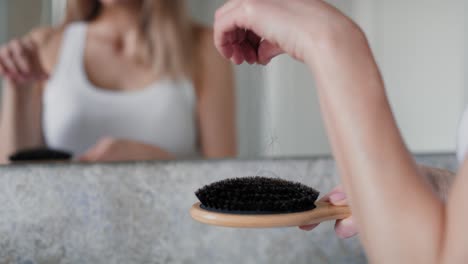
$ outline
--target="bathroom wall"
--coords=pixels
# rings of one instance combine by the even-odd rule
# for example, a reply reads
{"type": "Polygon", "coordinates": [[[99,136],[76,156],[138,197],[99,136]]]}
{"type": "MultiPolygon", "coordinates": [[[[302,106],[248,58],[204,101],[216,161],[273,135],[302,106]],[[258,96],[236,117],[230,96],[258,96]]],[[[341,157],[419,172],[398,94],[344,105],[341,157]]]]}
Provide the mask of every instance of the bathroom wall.
{"type": "Polygon", "coordinates": [[[59,23],[63,20],[64,12],[66,8],[67,0],[51,0],[51,14],[52,22],[55,24],[59,23]]]}
{"type": "MultiPolygon", "coordinates": [[[[7,36],[8,32],[8,4],[7,0],[0,0],[0,44],[5,43],[8,38],[7,36]]],[[[1,100],[1,96],[2,82],[0,79],[0,98],[1,100]]]]}
{"type": "Polygon", "coordinates": [[[7,21],[8,16],[7,15],[8,9],[8,5],[6,0],[0,0],[0,43],[3,43],[6,39],[8,24],[8,19],[7,21]]]}
{"type": "Polygon", "coordinates": [[[33,26],[41,25],[42,9],[43,1],[17,0],[12,1],[10,0],[8,2],[8,38],[20,37],[29,32],[33,26]]]}
{"type": "MultiPolygon", "coordinates": [[[[29,0],[0,0],[0,46],[12,38],[20,37],[29,32],[34,27],[51,23],[51,18],[50,12],[51,8],[51,2],[48,0],[35,0],[33,1],[29,0]]],[[[1,97],[1,93],[2,83],[0,79],[0,99],[1,97]]]]}
{"type": "MultiPolygon", "coordinates": [[[[466,1],[458,0],[447,3],[435,0],[429,1],[386,1],[355,0],[351,1],[335,1],[341,9],[357,20],[367,33],[386,82],[389,97],[400,128],[412,152],[454,152],[458,120],[467,101],[468,84],[466,78],[468,69],[467,65],[468,35],[466,16],[466,1]]],[[[278,147],[271,152],[275,154],[312,153],[327,153],[329,148],[318,111],[317,100],[309,72],[302,66],[286,58],[280,58],[270,69],[267,94],[270,116],[264,120],[271,120],[263,125],[263,136],[267,138],[270,128],[274,128],[278,138],[278,147]],[[309,115],[297,115],[306,111],[309,115]]]]}
{"type": "Polygon", "coordinates": [[[448,3],[435,0],[422,1],[406,1],[402,0],[386,1],[380,1],[358,0],[356,5],[360,5],[360,12],[357,18],[362,17],[360,24],[364,26],[371,40],[373,48],[384,77],[391,102],[400,127],[404,136],[412,150],[418,152],[451,151],[455,149],[458,120],[466,103],[466,96],[468,89],[467,77],[468,47],[468,23],[466,18],[467,2],[462,0],[455,0],[448,3]]]}

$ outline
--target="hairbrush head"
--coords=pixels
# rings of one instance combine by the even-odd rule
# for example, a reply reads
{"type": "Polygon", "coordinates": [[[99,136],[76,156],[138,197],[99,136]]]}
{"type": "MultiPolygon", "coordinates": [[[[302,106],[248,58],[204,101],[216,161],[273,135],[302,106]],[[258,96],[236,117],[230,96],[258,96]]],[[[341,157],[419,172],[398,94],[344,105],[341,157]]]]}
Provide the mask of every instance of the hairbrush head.
{"type": "Polygon", "coordinates": [[[334,206],[326,202],[316,202],[319,192],[305,185],[275,178],[254,177],[223,180],[206,186],[198,190],[196,194],[201,203],[195,203],[190,210],[192,218],[202,223],[216,226],[244,228],[265,228],[299,226],[319,223],[327,220],[344,219],[350,215],[350,209],[345,206],[334,206]]]}
{"type": "Polygon", "coordinates": [[[64,151],[45,148],[37,148],[33,149],[28,149],[19,151],[10,156],[9,159],[12,162],[25,162],[54,161],[66,161],[71,159],[72,155],[69,153],[64,151]]]}
{"type": "Polygon", "coordinates": [[[312,188],[299,183],[292,182],[276,178],[256,177],[247,177],[245,178],[237,178],[224,180],[210,184],[198,190],[196,194],[202,205],[201,207],[207,210],[226,213],[247,214],[273,214],[299,212],[310,210],[315,208],[315,202],[319,196],[319,192],[312,188]]]}

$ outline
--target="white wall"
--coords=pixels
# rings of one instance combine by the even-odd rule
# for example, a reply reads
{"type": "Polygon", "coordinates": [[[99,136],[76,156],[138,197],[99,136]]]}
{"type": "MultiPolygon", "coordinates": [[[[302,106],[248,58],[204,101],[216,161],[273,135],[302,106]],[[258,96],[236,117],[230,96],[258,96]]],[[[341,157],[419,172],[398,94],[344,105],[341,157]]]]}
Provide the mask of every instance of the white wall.
{"type": "MultiPolygon", "coordinates": [[[[0,45],[4,44],[12,38],[22,36],[33,28],[43,23],[47,24],[50,20],[50,16],[49,12],[50,6],[50,1],[48,0],[37,1],[25,0],[0,0],[0,45]]],[[[0,77],[0,98],[1,100],[2,82],[0,77]]]]}
{"type": "Polygon", "coordinates": [[[68,0],[51,0],[49,1],[51,4],[51,8],[50,14],[51,12],[51,17],[52,23],[56,24],[60,23],[63,19],[65,12],[67,1],[68,0]]]}
{"type": "Polygon", "coordinates": [[[459,118],[465,103],[465,92],[468,87],[466,81],[468,44],[466,40],[468,36],[466,16],[466,1],[460,0],[454,0],[447,2],[434,0],[414,1],[395,0],[391,1],[374,1],[373,6],[374,15],[371,24],[375,53],[385,79],[387,89],[398,123],[411,150],[418,152],[455,151],[457,126],[459,118]]]}
{"type": "MultiPolygon", "coordinates": [[[[0,0],[0,45],[6,41],[8,33],[8,4],[7,0],[0,0]]],[[[1,98],[2,82],[0,79],[0,100],[1,98]]]]}
{"type": "Polygon", "coordinates": [[[7,0],[0,0],[0,43],[3,43],[5,40],[8,33],[7,29],[8,27],[8,4],[7,0]]]}
{"type": "MultiPolygon", "coordinates": [[[[387,89],[392,106],[403,135],[411,150],[415,152],[454,152],[458,120],[467,100],[467,86],[466,79],[468,56],[468,33],[465,15],[467,10],[465,1],[459,0],[447,2],[433,0],[417,1],[398,0],[388,1],[356,0],[352,1],[334,1],[338,6],[357,20],[369,35],[370,41],[385,79],[387,89]]],[[[317,100],[309,72],[301,65],[287,58],[280,58],[269,69],[266,88],[268,102],[262,131],[263,137],[270,137],[270,133],[277,135],[277,143],[263,153],[269,155],[296,155],[321,154],[330,152],[318,110],[317,100]]]]}

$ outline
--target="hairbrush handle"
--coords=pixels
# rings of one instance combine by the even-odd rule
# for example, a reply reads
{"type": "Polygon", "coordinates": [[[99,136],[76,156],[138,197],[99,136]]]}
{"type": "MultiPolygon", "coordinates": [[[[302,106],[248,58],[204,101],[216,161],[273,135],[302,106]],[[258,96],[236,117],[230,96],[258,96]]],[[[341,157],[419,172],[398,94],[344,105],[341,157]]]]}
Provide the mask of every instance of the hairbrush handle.
{"type": "Polygon", "coordinates": [[[315,202],[317,207],[313,210],[309,211],[310,212],[309,216],[311,217],[306,225],[315,224],[327,221],[334,220],[339,220],[344,219],[351,216],[351,209],[347,206],[336,206],[331,204],[327,202],[315,202]]]}
{"type": "Polygon", "coordinates": [[[351,212],[348,206],[335,206],[325,202],[317,202],[315,209],[303,212],[294,213],[259,215],[250,215],[230,214],[214,212],[206,210],[200,207],[200,203],[197,203],[192,206],[190,213],[193,219],[202,223],[217,226],[241,228],[262,228],[285,227],[301,226],[315,224],[326,221],[343,219],[350,216],[351,212]]]}

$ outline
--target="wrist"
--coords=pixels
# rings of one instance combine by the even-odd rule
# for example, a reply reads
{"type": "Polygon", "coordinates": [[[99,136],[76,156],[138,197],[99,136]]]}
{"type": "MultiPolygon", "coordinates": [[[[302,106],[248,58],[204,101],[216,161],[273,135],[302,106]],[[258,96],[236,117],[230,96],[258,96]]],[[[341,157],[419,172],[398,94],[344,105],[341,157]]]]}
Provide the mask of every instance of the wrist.
{"type": "Polygon", "coordinates": [[[3,80],[3,89],[5,94],[8,94],[12,96],[22,98],[27,97],[33,94],[34,94],[36,83],[21,83],[21,84],[8,79],[3,80]]]}
{"type": "Polygon", "coordinates": [[[18,89],[23,88],[23,89],[30,88],[34,87],[39,82],[34,80],[23,81],[17,80],[13,80],[9,78],[6,78],[5,77],[4,82],[5,87],[9,87],[18,89]]]}
{"type": "Polygon", "coordinates": [[[307,49],[304,56],[304,61],[308,66],[313,67],[319,64],[323,64],[324,61],[340,59],[344,57],[348,57],[356,53],[356,51],[369,49],[368,42],[364,33],[359,26],[349,19],[345,17],[340,20],[334,21],[326,26],[321,28],[319,32],[310,32],[307,36],[306,43],[310,43],[312,44],[305,48],[307,49]]]}

